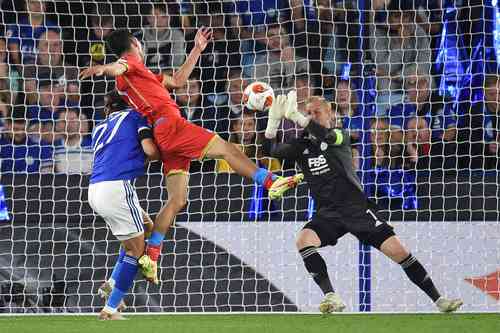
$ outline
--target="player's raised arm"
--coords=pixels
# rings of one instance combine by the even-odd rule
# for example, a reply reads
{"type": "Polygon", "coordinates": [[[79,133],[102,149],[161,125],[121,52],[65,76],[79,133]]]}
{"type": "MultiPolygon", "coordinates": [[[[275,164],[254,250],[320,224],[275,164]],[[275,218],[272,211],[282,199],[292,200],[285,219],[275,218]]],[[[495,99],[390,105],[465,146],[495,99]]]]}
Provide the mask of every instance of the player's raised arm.
{"type": "Polygon", "coordinates": [[[212,38],[212,30],[205,27],[201,27],[197,32],[194,40],[195,46],[191,51],[183,65],[171,76],[165,74],[163,81],[164,86],[168,88],[176,88],[183,87],[186,83],[192,72],[201,54],[205,49],[208,44],[212,38]]]}
{"type": "Polygon", "coordinates": [[[79,75],[79,78],[82,80],[92,76],[101,76],[103,75],[115,77],[125,73],[127,69],[127,65],[120,60],[109,64],[93,66],[83,70],[79,75]]]}

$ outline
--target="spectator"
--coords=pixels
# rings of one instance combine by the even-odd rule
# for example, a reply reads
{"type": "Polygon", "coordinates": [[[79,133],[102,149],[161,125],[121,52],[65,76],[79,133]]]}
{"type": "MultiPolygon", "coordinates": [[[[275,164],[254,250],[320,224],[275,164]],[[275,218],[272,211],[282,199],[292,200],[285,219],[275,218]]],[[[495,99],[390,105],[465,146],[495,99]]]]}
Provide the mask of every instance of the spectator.
{"type": "Polygon", "coordinates": [[[420,129],[420,131],[409,130],[408,135],[408,139],[423,144],[422,148],[425,151],[419,151],[413,146],[408,149],[413,161],[417,161],[417,155],[427,157],[427,149],[431,158],[430,165],[425,159],[419,158],[419,168],[445,169],[452,168],[456,168],[454,157],[456,154],[457,122],[455,109],[456,103],[447,101],[436,92],[433,88],[433,81],[431,77],[428,73],[420,72],[415,64],[411,64],[405,70],[404,77],[405,99],[406,103],[415,106],[416,113],[416,117],[409,120],[408,125],[409,129],[420,129]],[[431,146],[425,146],[430,141],[431,146]]]}
{"type": "Polygon", "coordinates": [[[242,102],[243,92],[245,88],[249,82],[243,78],[243,72],[239,69],[234,69],[229,72],[228,77],[227,87],[228,101],[228,106],[232,114],[240,114],[243,110],[243,106],[242,102]]]}
{"type": "MultiPolygon", "coordinates": [[[[52,121],[58,118],[58,114],[67,106],[65,96],[61,88],[58,83],[50,79],[50,76],[45,78],[40,78],[38,82],[38,92],[36,95],[36,100],[37,104],[35,105],[28,106],[26,117],[30,121],[52,121]]],[[[23,104],[21,101],[19,104],[23,104]]]]}
{"type": "Polygon", "coordinates": [[[276,24],[280,22],[281,15],[287,8],[287,2],[283,0],[250,0],[246,1],[234,1],[224,6],[224,12],[230,14],[230,26],[233,30],[233,34],[238,40],[242,41],[241,46],[241,50],[242,54],[251,53],[265,49],[266,45],[267,34],[266,30],[268,25],[276,24]]]}
{"type": "Polygon", "coordinates": [[[357,5],[351,1],[344,1],[338,4],[330,0],[318,0],[314,2],[310,2],[299,0],[289,0],[289,12],[290,19],[285,20],[289,34],[293,35],[293,46],[298,56],[309,60],[312,73],[316,74],[323,73],[328,73],[334,75],[340,73],[343,64],[347,62],[347,58],[348,32],[355,33],[351,28],[352,25],[348,23],[350,18],[347,14],[349,9],[356,8],[357,5]]]}
{"type": "MultiPolygon", "coordinates": [[[[306,113],[306,109],[307,101],[312,96],[316,95],[316,87],[317,89],[316,81],[313,77],[307,74],[303,73],[298,76],[295,81],[295,86],[297,97],[298,110],[303,113],[306,113]]],[[[289,141],[298,137],[302,134],[302,129],[298,128],[295,123],[286,119],[282,120],[283,141],[285,142],[289,141]]]]}
{"type": "Polygon", "coordinates": [[[61,138],[55,144],[55,168],[57,173],[74,174],[89,174],[92,168],[93,152],[91,145],[92,142],[89,129],[89,122],[84,114],[79,114],[75,109],[67,109],[59,114],[56,124],[56,131],[61,138]]]}
{"type": "Polygon", "coordinates": [[[374,158],[374,166],[376,167],[388,169],[396,169],[402,167],[402,157],[403,147],[402,142],[396,143],[391,142],[391,132],[388,121],[381,119],[376,119],[371,123],[370,140],[372,144],[372,150],[374,158]]]}
{"type": "MultiPolygon", "coordinates": [[[[218,101],[217,94],[224,93],[226,88],[226,81],[229,69],[241,67],[240,41],[233,34],[233,30],[226,28],[227,17],[219,14],[222,12],[222,3],[212,3],[209,7],[209,11],[208,15],[199,16],[198,20],[200,25],[212,27],[213,31],[213,42],[209,44],[201,56],[200,61],[202,92],[216,105],[218,101]]],[[[192,42],[189,46],[192,47],[192,42]]]]}
{"type": "Polygon", "coordinates": [[[308,63],[307,59],[296,56],[294,50],[289,41],[288,36],[283,28],[279,25],[273,25],[268,28],[266,42],[266,49],[250,54],[243,55],[242,63],[244,67],[243,71],[246,78],[250,78],[259,81],[263,81],[269,83],[273,88],[277,94],[286,93],[293,85],[295,75],[301,73],[309,73],[308,63]]]}
{"type": "MultiPolygon", "coordinates": [[[[403,0],[391,0],[387,7],[390,10],[401,10],[406,11],[411,10],[415,10],[416,14],[415,18],[416,22],[431,39],[431,48],[433,51],[433,55],[432,59],[435,59],[434,55],[439,48],[439,42],[441,35],[441,31],[443,16],[443,0],[415,0],[411,1],[403,0]]],[[[459,1],[455,1],[456,7],[460,6],[459,1]]],[[[470,20],[474,20],[471,17],[470,20]]]]}
{"type": "Polygon", "coordinates": [[[372,28],[370,42],[372,60],[375,62],[377,79],[377,111],[379,115],[386,116],[387,112],[391,105],[401,103],[403,99],[402,88],[402,76],[405,64],[415,63],[418,67],[419,72],[430,73],[431,65],[431,56],[430,41],[428,35],[424,32],[422,28],[415,23],[416,10],[391,10],[387,19],[389,25],[369,25],[377,28],[372,28]]]}
{"type": "MultiPolygon", "coordinates": [[[[230,125],[231,133],[228,141],[234,144],[247,155],[250,159],[271,171],[276,171],[281,169],[281,165],[278,160],[271,158],[263,157],[262,148],[263,137],[261,133],[257,133],[257,121],[254,112],[244,111],[241,115],[235,116],[233,118],[230,125]]],[[[234,172],[224,160],[218,160],[216,170],[219,172],[234,172]]]]}
{"type": "Polygon", "coordinates": [[[363,130],[363,123],[362,106],[358,101],[357,93],[348,80],[339,79],[336,83],[333,107],[335,112],[342,120],[342,125],[344,129],[350,130],[351,142],[358,142],[361,136],[360,132],[363,130]]]}
{"type": "Polygon", "coordinates": [[[333,106],[333,114],[338,117],[344,129],[349,130],[351,140],[353,159],[353,165],[356,170],[359,170],[360,162],[359,157],[362,150],[360,143],[361,137],[361,133],[364,128],[364,121],[362,111],[363,113],[362,105],[358,101],[357,93],[353,88],[348,80],[339,79],[336,83],[333,106]]]}
{"type": "Polygon", "coordinates": [[[498,163],[500,136],[500,122],[498,119],[498,113],[500,98],[500,82],[497,74],[487,74],[484,83],[484,101],[480,101],[472,104],[463,129],[461,129],[460,138],[461,143],[459,153],[464,157],[460,159],[460,168],[473,169],[494,168],[499,169],[498,163]]]}
{"type": "Polygon", "coordinates": [[[41,34],[40,39],[38,43],[36,55],[36,64],[25,66],[23,75],[24,81],[25,93],[32,93],[36,92],[37,80],[48,78],[57,82],[58,86],[62,88],[68,97],[68,100],[77,105],[79,100],[78,68],[69,64],[64,61],[63,50],[63,45],[59,31],[49,30],[41,34]]]}
{"type": "MultiPolygon", "coordinates": [[[[418,117],[416,107],[414,104],[406,103],[401,103],[390,108],[386,122],[389,127],[389,136],[388,140],[390,145],[395,145],[397,148],[401,145],[407,149],[401,151],[401,155],[408,154],[410,165],[418,162],[419,154],[418,147],[425,151],[421,151],[419,152],[427,157],[429,153],[430,130],[428,124],[422,117],[418,117]]],[[[399,148],[393,151],[399,151],[399,148]]]]}
{"type": "Polygon", "coordinates": [[[172,69],[180,67],[184,61],[186,52],[186,48],[184,34],[180,29],[173,27],[172,22],[172,14],[176,14],[176,6],[172,4],[157,3],[151,6],[146,18],[148,26],[144,27],[142,31],[146,57],[146,65],[151,69],[158,71],[166,69],[172,69]]]}
{"type": "MultiPolygon", "coordinates": [[[[18,22],[7,26],[8,49],[12,63],[17,65],[30,64],[35,63],[37,39],[38,41],[41,35],[48,30],[60,30],[55,23],[47,19],[44,13],[46,13],[46,3],[42,0],[25,0],[25,4],[28,14],[20,16],[18,22]]],[[[18,72],[22,72],[20,67],[18,72]]]]}
{"type": "Polygon", "coordinates": [[[26,121],[24,117],[24,107],[19,106],[14,109],[11,117],[5,119],[2,133],[0,135],[0,167],[2,175],[14,173],[45,173],[52,172],[53,168],[53,150],[51,145],[43,145],[38,142],[32,141],[28,136],[26,130],[26,121]]]}
{"type": "Polygon", "coordinates": [[[327,73],[333,75],[340,75],[344,66],[348,63],[349,53],[348,49],[354,50],[357,49],[357,45],[350,45],[354,41],[347,36],[356,36],[354,29],[356,25],[350,23],[353,19],[349,13],[357,7],[357,2],[347,1],[340,3],[333,3],[329,0],[318,0],[317,2],[320,27],[319,29],[321,38],[320,48],[321,50],[321,58],[323,65],[322,73],[327,73]],[[340,4],[341,8],[338,7],[340,4]]]}
{"type": "MultiPolygon", "coordinates": [[[[109,3],[100,3],[89,18],[89,29],[82,40],[77,41],[78,67],[85,67],[112,62],[113,55],[106,54],[105,49],[105,39],[113,31],[114,25],[114,18],[111,14],[111,9],[109,3]]],[[[104,119],[104,96],[106,92],[112,90],[114,80],[103,76],[90,78],[81,82],[81,99],[82,111],[90,119],[97,121],[104,119]]]]}
{"type": "Polygon", "coordinates": [[[486,144],[486,148],[485,150],[487,155],[499,155],[500,133],[499,109],[500,97],[500,81],[498,75],[489,75],[486,76],[484,89],[485,105],[483,109],[483,118],[484,140],[486,144]]]}
{"type": "Polygon", "coordinates": [[[111,10],[108,3],[99,3],[99,4],[88,18],[88,24],[89,28],[84,37],[84,39],[77,41],[78,67],[87,67],[110,62],[112,57],[106,54],[105,38],[110,35],[114,28],[114,18],[111,14],[111,10]]]}
{"type": "Polygon", "coordinates": [[[6,103],[11,104],[16,99],[17,93],[20,89],[19,88],[19,74],[9,65],[7,57],[7,43],[6,38],[0,37],[0,100],[6,103]]]}
{"type": "Polygon", "coordinates": [[[295,83],[295,87],[297,94],[298,110],[305,113],[306,100],[310,97],[315,95],[317,86],[315,78],[312,76],[303,73],[296,77],[295,83]]]}
{"type": "MultiPolygon", "coordinates": [[[[215,116],[217,120],[217,133],[226,140],[229,138],[230,132],[230,128],[229,119],[238,116],[242,113],[244,108],[242,102],[243,91],[248,82],[242,78],[242,71],[238,68],[234,68],[229,71],[227,80],[225,80],[226,86],[226,98],[219,98],[225,101],[215,106],[215,116]]],[[[263,123],[259,122],[257,127],[261,129],[267,126],[263,123]]]]}
{"type": "Polygon", "coordinates": [[[223,126],[225,119],[218,119],[218,116],[215,107],[208,105],[204,105],[200,82],[194,75],[184,87],[175,89],[176,101],[180,107],[181,113],[187,120],[200,126],[218,133],[224,130],[223,126]]]}

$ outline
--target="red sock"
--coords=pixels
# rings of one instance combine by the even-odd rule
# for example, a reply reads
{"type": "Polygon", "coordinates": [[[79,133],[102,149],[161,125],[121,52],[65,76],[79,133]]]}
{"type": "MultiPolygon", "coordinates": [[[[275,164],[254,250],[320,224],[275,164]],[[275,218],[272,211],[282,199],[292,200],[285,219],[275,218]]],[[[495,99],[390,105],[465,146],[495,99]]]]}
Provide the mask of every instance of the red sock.
{"type": "Polygon", "coordinates": [[[159,256],[161,252],[161,245],[155,246],[151,245],[147,245],[146,252],[147,255],[154,261],[158,261],[159,256]]]}

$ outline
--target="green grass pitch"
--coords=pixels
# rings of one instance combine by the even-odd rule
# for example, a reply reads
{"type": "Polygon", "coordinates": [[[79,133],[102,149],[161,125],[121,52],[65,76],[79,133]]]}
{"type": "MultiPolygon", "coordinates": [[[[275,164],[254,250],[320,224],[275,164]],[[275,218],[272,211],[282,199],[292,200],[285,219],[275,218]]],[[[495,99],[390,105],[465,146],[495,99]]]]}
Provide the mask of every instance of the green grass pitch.
{"type": "Polygon", "coordinates": [[[190,332],[201,333],[207,332],[222,333],[235,333],[244,332],[261,333],[328,332],[349,333],[353,332],[368,333],[424,333],[428,332],[447,333],[500,333],[500,314],[453,314],[449,315],[431,314],[350,314],[323,316],[319,315],[284,314],[268,314],[172,315],[128,315],[128,320],[118,321],[98,321],[95,316],[0,316],[0,333],[75,333],[79,332],[100,333],[178,333],[190,332]]]}

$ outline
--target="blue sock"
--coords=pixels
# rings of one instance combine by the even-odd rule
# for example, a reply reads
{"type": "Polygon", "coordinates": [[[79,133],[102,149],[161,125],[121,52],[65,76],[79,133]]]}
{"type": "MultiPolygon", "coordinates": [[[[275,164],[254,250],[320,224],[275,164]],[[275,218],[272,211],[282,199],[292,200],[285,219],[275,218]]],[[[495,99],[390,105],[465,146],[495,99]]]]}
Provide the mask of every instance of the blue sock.
{"type": "Polygon", "coordinates": [[[271,173],[267,170],[263,168],[258,168],[257,170],[252,177],[252,178],[256,183],[260,185],[264,185],[264,181],[265,182],[268,175],[271,175],[271,179],[274,181],[277,177],[277,176],[271,173]]]}
{"type": "Polygon", "coordinates": [[[120,268],[124,257],[126,253],[125,254],[125,249],[121,246],[120,248],[119,255],[112,272],[110,280],[112,280],[113,287],[118,277],[119,272],[119,268],[120,268]]]}
{"type": "Polygon", "coordinates": [[[154,246],[159,246],[163,240],[164,239],[164,235],[159,232],[155,231],[153,231],[149,239],[148,240],[148,244],[154,246]]]}
{"type": "Polygon", "coordinates": [[[116,280],[115,285],[107,302],[106,307],[116,310],[121,301],[132,285],[138,270],[138,265],[137,258],[125,254],[121,266],[118,272],[118,276],[116,280]]]}

